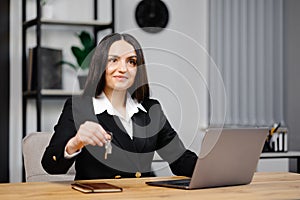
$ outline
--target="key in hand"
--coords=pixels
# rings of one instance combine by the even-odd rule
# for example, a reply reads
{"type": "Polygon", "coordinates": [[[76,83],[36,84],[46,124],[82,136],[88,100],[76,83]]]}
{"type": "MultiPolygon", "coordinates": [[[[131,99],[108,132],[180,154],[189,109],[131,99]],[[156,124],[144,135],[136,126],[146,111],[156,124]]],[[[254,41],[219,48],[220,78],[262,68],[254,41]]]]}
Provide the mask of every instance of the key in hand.
{"type": "Polygon", "coordinates": [[[112,154],[112,147],[111,143],[112,137],[112,133],[109,132],[111,136],[111,140],[108,140],[106,144],[105,145],[105,150],[104,159],[107,159],[108,154],[112,154]]]}

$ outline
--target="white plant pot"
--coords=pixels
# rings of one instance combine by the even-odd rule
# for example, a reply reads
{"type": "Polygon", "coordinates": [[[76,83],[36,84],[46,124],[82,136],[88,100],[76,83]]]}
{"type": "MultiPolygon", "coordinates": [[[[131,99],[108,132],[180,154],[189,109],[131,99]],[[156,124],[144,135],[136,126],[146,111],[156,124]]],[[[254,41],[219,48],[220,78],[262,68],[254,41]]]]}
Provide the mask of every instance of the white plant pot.
{"type": "Polygon", "coordinates": [[[81,90],[84,89],[87,78],[87,76],[83,75],[79,75],[78,78],[79,83],[79,87],[81,90]]]}
{"type": "Polygon", "coordinates": [[[42,18],[45,19],[52,19],[53,17],[53,6],[51,5],[46,5],[42,6],[42,18]]]}
{"type": "Polygon", "coordinates": [[[88,72],[90,70],[86,69],[86,70],[79,69],[77,72],[77,76],[79,81],[79,85],[80,89],[84,89],[85,83],[87,78],[88,72]]]}

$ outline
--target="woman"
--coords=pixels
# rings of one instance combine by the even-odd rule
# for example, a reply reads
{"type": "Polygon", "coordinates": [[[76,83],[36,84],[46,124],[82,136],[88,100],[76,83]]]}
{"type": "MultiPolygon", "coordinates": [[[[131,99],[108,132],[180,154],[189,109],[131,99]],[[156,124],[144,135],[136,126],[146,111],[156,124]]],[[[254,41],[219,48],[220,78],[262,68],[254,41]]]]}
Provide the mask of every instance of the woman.
{"type": "Polygon", "coordinates": [[[71,98],[66,101],[61,115],[55,128],[55,132],[42,158],[42,165],[49,174],[59,174],[66,173],[71,166],[75,162],[76,175],[75,179],[90,179],[152,176],[151,164],[155,150],[168,163],[173,173],[177,175],[191,176],[197,159],[195,153],[185,149],[177,134],[172,128],[165,116],[158,101],[149,98],[149,88],[143,53],[140,45],[134,37],[128,34],[120,34],[116,33],[107,36],[98,44],[93,55],[87,80],[83,95],[71,98]],[[112,147],[110,154],[109,143],[112,147]]]}

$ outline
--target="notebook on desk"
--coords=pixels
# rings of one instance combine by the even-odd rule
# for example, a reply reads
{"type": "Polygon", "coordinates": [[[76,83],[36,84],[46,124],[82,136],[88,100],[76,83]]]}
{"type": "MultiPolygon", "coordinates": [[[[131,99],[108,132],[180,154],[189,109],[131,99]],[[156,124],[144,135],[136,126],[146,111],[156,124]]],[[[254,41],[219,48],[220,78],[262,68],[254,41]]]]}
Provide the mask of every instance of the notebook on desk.
{"type": "Polygon", "coordinates": [[[177,180],[157,181],[146,182],[146,184],[153,186],[160,186],[187,189],[195,189],[215,187],[226,186],[241,185],[250,183],[256,170],[257,164],[265,141],[268,133],[268,128],[240,128],[228,129],[230,128],[218,129],[214,128],[207,131],[203,139],[200,153],[193,173],[192,178],[183,179],[177,180]]]}

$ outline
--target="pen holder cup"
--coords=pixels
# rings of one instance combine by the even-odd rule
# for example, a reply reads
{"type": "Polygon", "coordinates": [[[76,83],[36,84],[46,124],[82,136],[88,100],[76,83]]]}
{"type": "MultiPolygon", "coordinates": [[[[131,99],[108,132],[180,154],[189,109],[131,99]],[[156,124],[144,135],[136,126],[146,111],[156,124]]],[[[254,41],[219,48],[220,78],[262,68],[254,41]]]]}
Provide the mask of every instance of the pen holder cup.
{"type": "Polygon", "coordinates": [[[279,131],[272,134],[269,131],[269,134],[266,140],[264,145],[263,152],[286,152],[288,151],[287,144],[288,143],[287,136],[287,131],[279,131]]]}

